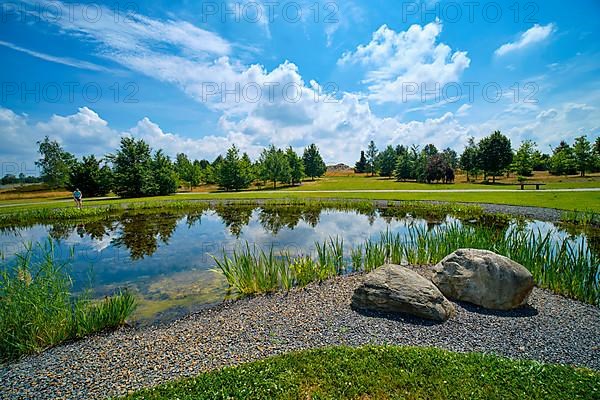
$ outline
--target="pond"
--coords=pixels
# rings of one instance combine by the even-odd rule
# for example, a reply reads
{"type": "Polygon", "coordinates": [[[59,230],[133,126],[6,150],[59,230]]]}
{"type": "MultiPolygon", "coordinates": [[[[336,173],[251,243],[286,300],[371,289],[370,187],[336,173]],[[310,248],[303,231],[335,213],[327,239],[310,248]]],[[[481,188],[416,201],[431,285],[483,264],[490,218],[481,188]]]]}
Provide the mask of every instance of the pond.
{"type": "MultiPolygon", "coordinates": [[[[274,248],[276,252],[285,251],[296,255],[313,253],[317,242],[323,242],[332,237],[342,237],[348,254],[351,248],[364,243],[366,239],[377,240],[383,231],[407,236],[409,229],[416,227],[429,230],[437,226],[460,223],[459,219],[450,215],[430,217],[403,212],[390,212],[390,208],[380,208],[367,211],[329,208],[305,208],[280,206],[260,207],[253,205],[213,207],[209,210],[125,213],[98,220],[68,223],[41,224],[3,229],[0,235],[4,263],[9,263],[23,250],[26,244],[53,240],[57,258],[68,264],[76,293],[90,287],[93,296],[99,298],[109,295],[121,288],[129,288],[135,292],[140,303],[135,318],[138,323],[147,324],[169,321],[188,313],[219,302],[229,296],[228,284],[220,274],[213,271],[215,264],[212,256],[220,256],[247,242],[265,249],[274,248]]],[[[551,231],[557,244],[567,238],[581,246],[598,249],[598,237],[562,230],[550,223],[538,221],[520,222],[520,229],[534,229],[544,233],[551,231]]],[[[498,225],[498,229],[511,229],[517,222],[498,225]]]]}

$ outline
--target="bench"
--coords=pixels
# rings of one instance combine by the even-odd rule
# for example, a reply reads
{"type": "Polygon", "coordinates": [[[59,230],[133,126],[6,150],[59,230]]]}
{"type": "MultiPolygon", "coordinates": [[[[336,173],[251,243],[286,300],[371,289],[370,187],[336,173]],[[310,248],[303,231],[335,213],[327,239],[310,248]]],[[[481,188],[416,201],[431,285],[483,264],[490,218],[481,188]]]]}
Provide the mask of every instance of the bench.
{"type": "Polygon", "coordinates": [[[524,190],[525,188],[525,186],[535,186],[536,188],[536,190],[540,190],[540,186],[544,186],[547,184],[543,183],[519,183],[521,190],[524,190]]]}

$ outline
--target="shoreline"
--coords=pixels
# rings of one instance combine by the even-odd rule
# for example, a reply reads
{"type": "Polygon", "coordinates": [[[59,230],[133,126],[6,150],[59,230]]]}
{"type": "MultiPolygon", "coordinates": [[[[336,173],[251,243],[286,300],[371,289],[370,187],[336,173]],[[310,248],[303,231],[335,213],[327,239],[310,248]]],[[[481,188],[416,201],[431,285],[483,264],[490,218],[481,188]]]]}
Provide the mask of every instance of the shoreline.
{"type": "Polygon", "coordinates": [[[141,328],[125,328],[57,346],[44,352],[0,367],[0,376],[8,399],[58,397],[96,399],[127,394],[131,390],[151,386],[181,377],[193,376],[208,370],[255,360],[295,350],[338,345],[360,346],[367,344],[386,344],[437,347],[457,352],[489,352],[502,356],[581,366],[600,370],[600,309],[535,288],[529,300],[529,307],[508,312],[489,311],[468,304],[456,303],[457,314],[445,323],[439,324],[410,317],[358,312],[351,309],[350,298],[353,291],[360,283],[363,274],[353,274],[310,285],[301,289],[228,301],[186,316],[168,324],[141,328]]]}

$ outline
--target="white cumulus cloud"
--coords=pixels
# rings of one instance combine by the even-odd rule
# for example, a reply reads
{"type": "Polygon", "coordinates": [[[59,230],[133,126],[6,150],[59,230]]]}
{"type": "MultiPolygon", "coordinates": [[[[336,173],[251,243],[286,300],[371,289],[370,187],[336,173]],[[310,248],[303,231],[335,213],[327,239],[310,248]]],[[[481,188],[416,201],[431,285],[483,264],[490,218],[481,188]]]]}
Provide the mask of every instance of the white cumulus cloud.
{"type": "Polygon", "coordinates": [[[461,75],[470,65],[470,60],[465,51],[453,51],[447,44],[437,43],[443,27],[439,20],[423,26],[414,23],[407,31],[397,32],[385,25],[381,26],[373,35],[371,42],[365,45],[359,45],[355,51],[345,53],[338,61],[338,65],[359,65],[366,69],[364,83],[368,84],[369,94],[368,98],[378,102],[402,102],[409,85],[417,85],[419,93],[425,84],[426,89],[438,90],[448,83],[458,81],[461,75]]]}
{"type": "Polygon", "coordinates": [[[532,45],[545,41],[554,32],[556,28],[554,24],[550,23],[550,24],[543,26],[536,24],[533,27],[522,33],[517,41],[504,44],[494,51],[497,56],[503,56],[509,53],[529,47],[532,45]]]}

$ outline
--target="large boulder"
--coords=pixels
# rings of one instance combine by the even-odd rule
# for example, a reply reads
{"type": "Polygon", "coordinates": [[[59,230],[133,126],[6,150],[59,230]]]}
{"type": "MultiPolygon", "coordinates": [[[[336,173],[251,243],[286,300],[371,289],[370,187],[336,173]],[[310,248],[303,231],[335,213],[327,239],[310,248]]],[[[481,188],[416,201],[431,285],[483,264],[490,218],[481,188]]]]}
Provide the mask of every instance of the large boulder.
{"type": "Polygon", "coordinates": [[[378,311],[408,314],[427,319],[438,321],[444,321],[454,314],[454,307],[431,282],[414,271],[398,265],[386,264],[367,274],[361,286],[356,289],[352,298],[352,304],[354,308],[378,311]]]}
{"type": "Polygon", "coordinates": [[[435,266],[432,280],[442,293],[449,298],[475,304],[489,309],[508,310],[516,308],[525,304],[534,286],[534,281],[530,272],[523,266],[508,258],[486,250],[470,249],[460,249],[447,256],[435,266]]]}

